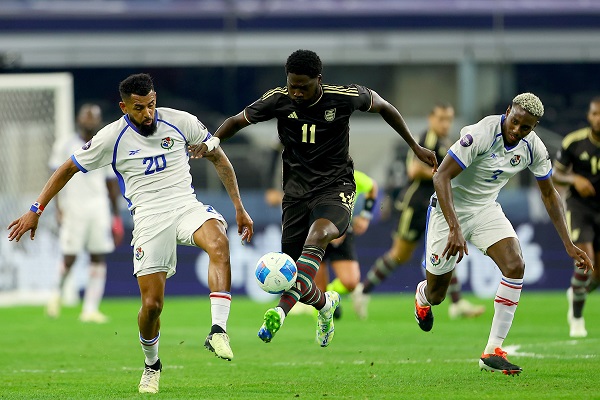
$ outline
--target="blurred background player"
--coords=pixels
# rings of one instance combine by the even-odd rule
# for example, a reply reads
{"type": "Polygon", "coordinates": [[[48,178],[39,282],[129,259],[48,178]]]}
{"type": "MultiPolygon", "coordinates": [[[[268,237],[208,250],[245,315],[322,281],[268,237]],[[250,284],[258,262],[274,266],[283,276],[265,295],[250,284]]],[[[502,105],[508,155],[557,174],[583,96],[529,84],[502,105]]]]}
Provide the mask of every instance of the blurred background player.
{"type": "MultiPolygon", "coordinates": [[[[64,188],[56,199],[56,207],[57,217],[60,228],[60,243],[63,259],[59,268],[59,282],[47,306],[47,315],[54,318],[59,316],[61,304],[64,300],[65,286],[68,277],[73,277],[70,273],[78,255],[84,251],[89,253],[88,275],[80,318],[84,322],[104,323],[108,318],[98,310],[104,293],[107,270],[105,255],[111,252],[123,239],[124,231],[117,201],[120,194],[117,178],[111,168],[108,166],[85,174],[77,174],[72,178],[72,183],[64,188]]],[[[102,126],[102,109],[96,104],[83,104],[79,110],[77,118],[77,133],[55,144],[49,163],[53,172],[77,150],[89,142],[102,126]]]]}
{"type": "MultiPolygon", "coordinates": [[[[600,260],[600,96],[591,100],[587,115],[589,126],[568,134],[564,139],[554,164],[554,172],[553,179],[556,183],[568,186],[566,201],[567,212],[566,216],[570,231],[571,238],[575,245],[585,251],[596,266],[600,260]]],[[[583,316],[583,310],[587,294],[596,289],[600,278],[600,268],[593,271],[584,271],[575,266],[571,281],[571,285],[567,291],[568,303],[568,320],[571,337],[586,337],[587,333],[583,316]]]]}
{"type": "MultiPolygon", "coordinates": [[[[356,196],[364,195],[364,207],[357,215],[353,215],[352,223],[345,234],[331,242],[326,249],[325,254],[314,281],[322,291],[335,291],[341,295],[351,293],[354,308],[358,317],[362,319],[366,317],[365,302],[354,302],[354,292],[360,281],[360,268],[355,247],[355,237],[364,234],[368,228],[373,215],[373,211],[378,195],[378,186],[375,180],[363,172],[355,170],[354,177],[356,184],[356,196]],[[329,284],[328,262],[336,277],[333,281],[329,284]]],[[[334,318],[341,318],[341,303],[334,313],[334,318]]]]}
{"type": "MultiPolygon", "coordinates": [[[[402,193],[402,200],[398,207],[401,212],[397,230],[394,236],[392,247],[375,261],[366,276],[353,293],[353,300],[357,309],[363,310],[360,314],[364,319],[367,315],[369,298],[368,294],[393,273],[399,267],[410,260],[425,231],[427,211],[429,200],[434,191],[432,178],[433,173],[430,167],[409,153],[407,159],[407,172],[409,183],[402,193]]],[[[439,164],[441,162],[452,142],[449,136],[455,114],[453,106],[446,102],[438,102],[433,107],[428,117],[428,128],[419,138],[419,144],[436,152],[439,164]]],[[[451,280],[449,290],[451,301],[449,312],[451,318],[480,316],[485,310],[483,305],[474,305],[461,297],[461,285],[454,272],[451,280]]]]}

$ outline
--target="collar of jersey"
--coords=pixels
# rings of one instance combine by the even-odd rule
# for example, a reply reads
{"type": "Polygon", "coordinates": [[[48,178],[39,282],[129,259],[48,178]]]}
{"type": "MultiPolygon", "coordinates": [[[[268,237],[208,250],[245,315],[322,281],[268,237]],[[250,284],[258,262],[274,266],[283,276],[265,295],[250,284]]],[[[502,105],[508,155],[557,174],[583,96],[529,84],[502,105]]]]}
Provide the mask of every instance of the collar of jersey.
{"type": "MultiPolygon", "coordinates": [[[[128,114],[127,113],[124,117],[126,121],[130,128],[131,128],[138,134],[142,136],[145,136],[141,134],[137,128],[131,121],[128,114]]],[[[155,110],[155,115],[154,117],[157,122],[158,120],[158,110],[155,110]]]]}

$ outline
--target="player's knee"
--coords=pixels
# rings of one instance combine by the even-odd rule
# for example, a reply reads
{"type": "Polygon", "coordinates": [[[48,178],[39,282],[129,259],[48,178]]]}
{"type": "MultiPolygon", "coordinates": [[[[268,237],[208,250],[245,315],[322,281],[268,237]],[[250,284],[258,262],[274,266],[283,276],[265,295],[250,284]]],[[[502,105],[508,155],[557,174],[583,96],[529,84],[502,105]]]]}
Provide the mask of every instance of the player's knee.
{"type": "Polygon", "coordinates": [[[315,245],[320,247],[324,249],[333,240],[337,238],[337,234],[334,234],[326,229],[322,228],[317,228],[310,231],[308,235],[305,243],[309,245],[315,245]]]}
{"type": "Polygon", "coordinates": [[[204,250],[207,252],[211,261],[221,263],[229,261],[229,244],[227,236],[221,235],[213,239],[206,245],[204,250]]]}
{"type": "Polygon", "coordinates": [[[154,319],[159,317],[162,311],[164,302],[163,300],[155,297],[150,297],[142,299],[142,311],[146,313],[149,317],[154,319]]]}
{"type": "Polygon", "coordinates": [[[505,265],[502,272],[507,278],[512,278],[519,279],[523,278],[524,274],[525,266],[523,259],[519,257],[513,260],[512,260],[505,265]]]}

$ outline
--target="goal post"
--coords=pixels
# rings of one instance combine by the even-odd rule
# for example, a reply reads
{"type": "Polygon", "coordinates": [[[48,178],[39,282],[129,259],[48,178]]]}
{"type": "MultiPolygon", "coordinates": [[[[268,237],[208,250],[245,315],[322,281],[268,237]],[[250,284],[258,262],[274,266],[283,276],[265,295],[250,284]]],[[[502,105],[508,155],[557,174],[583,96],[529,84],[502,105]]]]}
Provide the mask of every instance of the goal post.
{"type": "Polygon", "coordinates": [[[46,300],[57,279],[57,265],[60,255],[57,236],[56,221],[51,208],[46,211],[40,222],[34,241],[29,241],[29,232],[17,243],[8,241],[6,228],[10,222],[24,213],[35,200],[50,175],[48,164],[54,142],[74,132],[73,79],[71,73],[44,73],[40,74],[0,74],[0,224],[5,230],[4,239],[0,240],[0,306],[16,304],[40,304],[46,300]]]}

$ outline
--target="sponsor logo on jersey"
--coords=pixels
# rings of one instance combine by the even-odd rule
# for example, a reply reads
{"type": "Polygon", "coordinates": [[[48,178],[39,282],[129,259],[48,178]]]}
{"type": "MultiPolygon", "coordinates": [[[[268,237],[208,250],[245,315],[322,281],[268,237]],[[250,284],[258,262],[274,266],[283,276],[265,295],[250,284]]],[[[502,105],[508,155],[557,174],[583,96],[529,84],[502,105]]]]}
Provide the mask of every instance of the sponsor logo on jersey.
{"type": "Polygon", "coordinates": [[[517,166],[521,161],[521,156],[519,155],[515,155],[511,158],[510,163],[513,166],[517,166]]]}
{"type": "Polygon", "coordinates": [[[93,140],[90,140],[82,146],[82,149],[85,150],[89,149],[91,147],[92,141],[93,140]]]}
{"type": "Polygon", "coordinates": [[[460,145],[464,147],[468,147],[472,145],[473,141],[473,137],[469,134],[467,134],[461,138],[460,141],[460,145]]]}
{"type": "Polygon", "coordinates": [[[430,260],[431,264],[434,265],[434,266],[439,264],[441,260],[437,254],[432,254],[430,260]]]}
{"type": "Polygon", "coordinates": [[[169,137],[165,137],[167,138],[163,138],[161,142],[161,147],[164,149],[170,149],[173,147],[174,141],[169,137]]]}
{"type": "Polygon", "coordinates": [[[142,149],[137,149],[135,150],[130,150],[129,153],[130,156],[135,155],[138,153],[140,153],[138,152],[142,149]]]}
{"type": "Polygon", "coordinates": [[[290,114],[289,114],[288,118],[297,119],[298,119],[296,112],[295,111],[293,112],[290,114]]]}
{"type": "Polygon", "coordinates": [[[144,252],[142,248],[140,247],[139,247],[135,249],[135,256],[136,260],[139,260],[144,256],[144,252]]]}
{"type": "Polygon", "coordinates": [[[335,109],[326,110],[324,114],[324,117],[326,121],[330,122],[334,120],[335,118],[336,109],[334,108],[335,109]]]}

